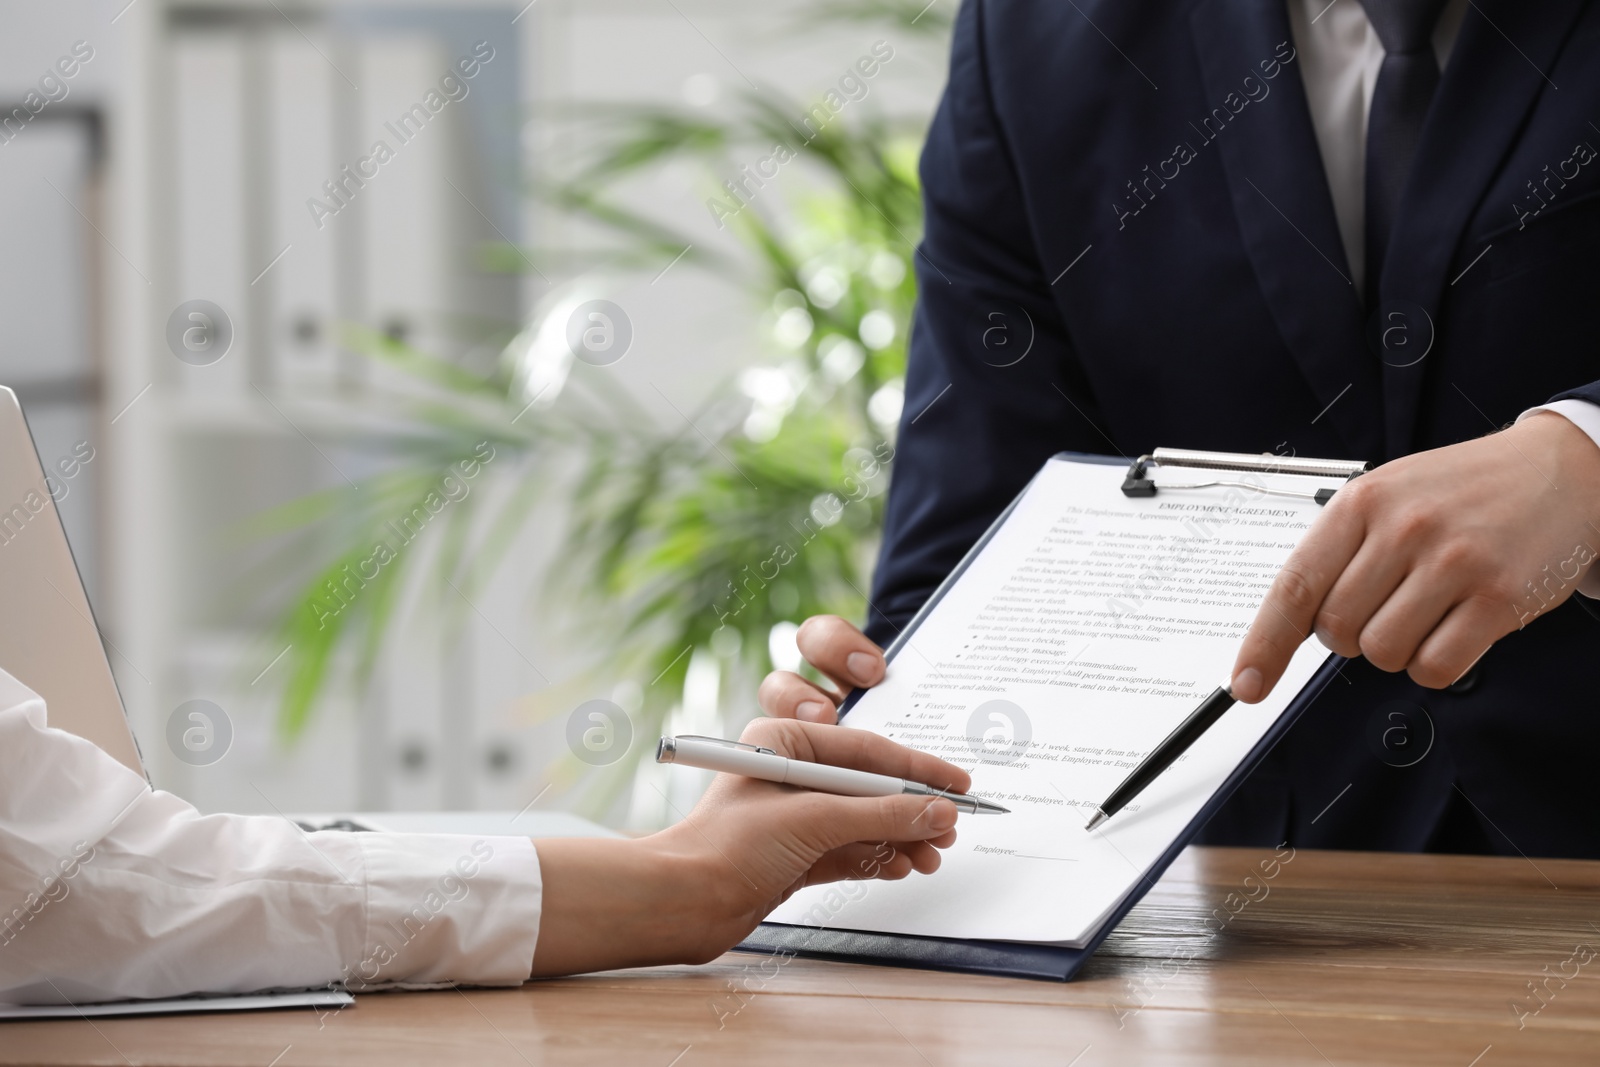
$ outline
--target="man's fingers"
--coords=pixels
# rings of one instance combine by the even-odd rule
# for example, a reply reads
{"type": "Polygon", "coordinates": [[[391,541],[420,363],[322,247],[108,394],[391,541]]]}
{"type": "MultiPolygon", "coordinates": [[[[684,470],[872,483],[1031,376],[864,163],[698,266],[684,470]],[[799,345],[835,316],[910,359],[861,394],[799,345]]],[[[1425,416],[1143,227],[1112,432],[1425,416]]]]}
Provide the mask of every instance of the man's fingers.
{"type": "Polygon", "coordinates": [[[1458,585],[1448,574],[1430,568],[1412,572],[1376,610],[1360,631],[1359,653],[1380,670],[1396,672],[1407,668],[1424,641],[1452,608],[1459,593],[1458,585]]]}
{"type": "MultiPolygon", "coordinates": [[[[882,736],[865,730],[843,729],[784,719],[757,719],[746,728],[744,739],[773,749],[788,756],[836,766],[847,767],[903,778],[955,793],[964,793],[972,786],[968,772],[929,753],[910,749],[882,736]]],[[[919,832],[917,839],[930,836],[919,832]]]]}
{"type": "Polygon", "coordinates": [[[1351,659],[1363,654],[1362,635],[1369,622],[1405,579],[1409,564],[1408,558],[1401,553],[1379,547],[1369,540],[1364,544],[1324,598],[1313,622],[1313,632],[1326,648],[1351,659]]]}
{"type": "Polygon", "coordinates": [[[1275,686],[1298,647],[1311,634],[1314,621],[1332,585],[1361,546],[1365,527],[1362,505],[1355,499],[1342,499],[1359,485],[1359,480],[1341,490],[1289,558],[1266,595],[1237,658],[1230,687],[1235,698],[1250,704],[1265,698],[1275,686]]]}
{"type": "Polygon", "coordinates": [[[856,627],[838,616],[822,615],[809,618],[801,626],[796,637],[797,645],[806,660],[846,692],[853,688],[875,685],[883,678],[885,667],[882,651],[856,627]]]}
{"type": "Polygon", "coordinates": [[[772,671],[763,681],[758,691],[758,704],[767,715],[782,718],[790,718],[833,725],[837,720],[836,702],[833,696],[795,673],[786,671],[772,671]]]}
{"type": "Polygon", "coordinates": [[[1410,678],[1424,687],[1438,689],[1451,685],[1469,670],[1496,640],[1517,628],[1515,613],[1491,598],[1472,597],[1455,605],[1417,650],[1407,668],[1410,678]]]}
{"type": "Polygon", "coordinates": [[[1247,703],[1253,703],[1265,698],[1276,684],[1296,651],[1311,632],[1311,626],[1331,579],[1326,573],[1306,570],[1292,558],[1279,573],[1259,609],[1236,660],[1230,689],[1236,698],[1247,703]]]}

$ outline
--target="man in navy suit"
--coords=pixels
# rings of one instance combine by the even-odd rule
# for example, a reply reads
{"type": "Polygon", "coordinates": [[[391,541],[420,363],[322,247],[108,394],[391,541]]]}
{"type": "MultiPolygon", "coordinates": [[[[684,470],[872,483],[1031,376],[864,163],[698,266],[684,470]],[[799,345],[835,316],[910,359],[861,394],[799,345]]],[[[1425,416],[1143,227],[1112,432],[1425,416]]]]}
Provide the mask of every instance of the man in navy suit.
{"type": "MultiPolygon", "coordinates": [[[[1590,657],[1600,648],[1600,615],[1577,596],[1600,545],[1600,349],[1594,330],[1600,258],[1600,5],[1582,0],[1201,0],[1178,4],[965,0],[956,27],[949,82],[922,156],[927,228],[916,261],[920,287],[894,481],[866,636],[839,618],[813,618],[802,630],[801,651],[844,692],[882,679],[880,651],[1049,455],[1065,450],[1137,456],[1159,446],[1362,459],[1385,464],[1341,491],[1272,587],[1232,676],[1240,699],[1262,699],[1307,635],[1354,659],[1206,829],[1212,843],[1600,857],[1600,804],[1589,770],[1600,749],[1600,713],[1590,657]],[[1435,734],[1426,759],[1400,768],[1377,757],[1363,734],[1384,708],[1435,734]]],[[[761,688],[767,712],[832,722],[839,695],[778,671],[761,688]]]]}

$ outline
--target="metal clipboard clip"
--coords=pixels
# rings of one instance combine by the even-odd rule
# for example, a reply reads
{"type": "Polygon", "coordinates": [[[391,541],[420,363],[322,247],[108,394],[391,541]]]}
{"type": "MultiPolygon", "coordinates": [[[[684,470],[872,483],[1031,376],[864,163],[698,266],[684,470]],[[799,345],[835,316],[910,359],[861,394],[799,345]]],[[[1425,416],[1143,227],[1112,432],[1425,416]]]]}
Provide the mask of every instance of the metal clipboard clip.
{"type": "Polygon", "coordinates": [[[1337,493],[1335,488],[1322,488],[1311,491],[1267,487],[1260,484],[1224,478],[1192,483],[1158,486],[1150,475],[1151,467],[1178,467],[1220,472],[1279,474],[1352,479],[1367,471],[1370,465],[1363,461],[1317,459],[1264,453],[1260,455],[1162,448],[1157,448],[1154,452],[1138,457],[1129,467],[1121,490],[1126,497],[1155,497],[1158,488],[1164,491],[1218,487],[1231,487],[1251,490],[1262,494],[1314,500],[1318,505],[1325,505],[1337,493]]]}

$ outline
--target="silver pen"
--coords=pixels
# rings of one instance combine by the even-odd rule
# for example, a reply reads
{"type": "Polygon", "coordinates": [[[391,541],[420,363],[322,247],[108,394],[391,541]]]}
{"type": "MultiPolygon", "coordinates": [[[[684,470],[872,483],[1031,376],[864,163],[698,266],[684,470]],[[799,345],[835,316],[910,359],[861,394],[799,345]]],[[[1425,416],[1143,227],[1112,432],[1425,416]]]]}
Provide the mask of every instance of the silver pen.
{"type": "Polygon", "coordinates": [[[906,794],[939,797],[949,800],[961,811],[970,814],[1009,814],[1009,809],[982,799],[891,776],[784,757],[770,749],[735,741],[695,735],[660,738],[656,759],[658,763],[682,765],[739,775],[838,795],[868,797],[906,794]]]}

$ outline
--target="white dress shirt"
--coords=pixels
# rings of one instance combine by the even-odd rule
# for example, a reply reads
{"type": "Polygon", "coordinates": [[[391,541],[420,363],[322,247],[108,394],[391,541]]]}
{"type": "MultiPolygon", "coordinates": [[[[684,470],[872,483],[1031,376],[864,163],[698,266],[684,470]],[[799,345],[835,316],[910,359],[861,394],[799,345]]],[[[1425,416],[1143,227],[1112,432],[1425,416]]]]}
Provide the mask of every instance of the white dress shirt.
{"type": "MultiPolygon", "coordinates": [[[[1386,53],[1358,0],[1289,0],[1290,19],[1314,132],[1318,143],[1340,233],[1357,293],[1363,291],[1365,259],[1365,159],[1367,122],[1376,81],[1386,53]]],[[[1442,10],[1431,41],[1441,72],[1446,67],[1468,5],[1467,0],[1449,0],[1442,10]]]]}
{"type": "MultiPolygon", "coordinates": [[[[1359,0],[1289,0],[1289,13],[1310,115],[1320,152],[1342,242],[1357,292],[1362,291],[1365,265],[1365,155],[1368,112],[1385,52],[1359,0]]],[[[1600,406],[1578,399],[1565,399],[1523,411],[1517,422],[1546,410],[1566,417],[1600,447],[1600,406]]],[[[1447,67],[1469,0],[1449,0],[1442,10],[1431,40],[1441,71],[1447,67]]],[[[1591,596],[1600,596],[1600,567],[1592,568],[1578,589],[1591,596]]]]}
{"type": "Polygon", "coordinates": [[[537,855],[529,838],[328,832],[308,833],[279,816],[203,815],[170,793],[152,790],[142,778],[84,739],[47,726],[44,701],[0,669],[0,1003],[56,1003],[316,987],[344,981],[352,989],[443,984],[510,985],[529,978],[540,918],[541,884],[537,855]]]}

